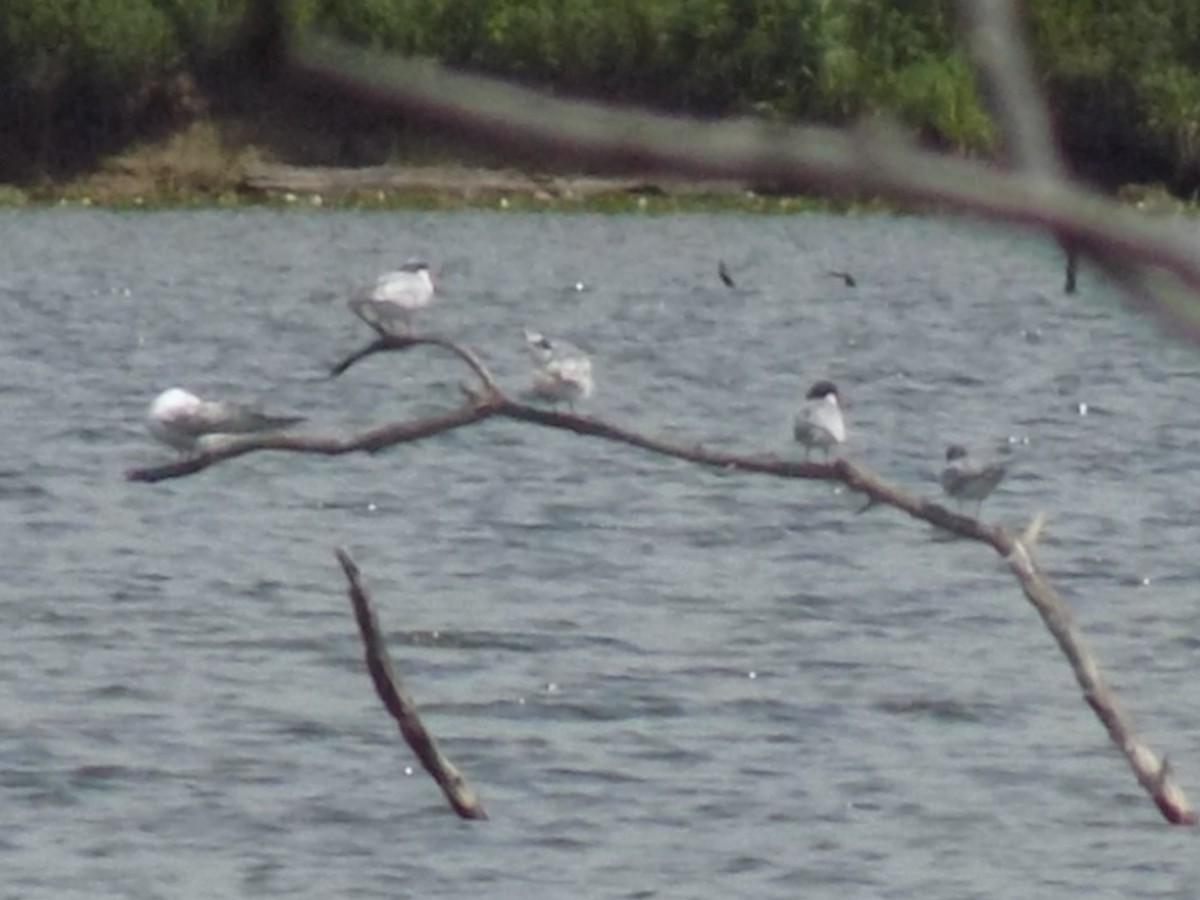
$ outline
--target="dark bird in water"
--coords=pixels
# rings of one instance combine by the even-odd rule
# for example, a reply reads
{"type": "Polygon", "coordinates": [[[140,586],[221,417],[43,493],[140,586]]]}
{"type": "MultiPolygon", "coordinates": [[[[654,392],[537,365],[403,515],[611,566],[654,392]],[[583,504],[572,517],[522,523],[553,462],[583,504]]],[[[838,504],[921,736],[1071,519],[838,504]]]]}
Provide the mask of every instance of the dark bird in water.
{"type": "Polygon", "coordinates": [[[718,260],[718,274],[722,282],[729,288],[735,288],[736,285],[726,265],[723,260],[718,260]]]}
{"type": "Polygon", "coordinates": [[[1065,247],[1065,270],[1064,293],[1073,295],[1076,291],[1078,256],[1077,251],[1069,245],[1065,247]]]}
{"type": "Polygon", "coordinates": [[[826,273],[831,277],[841,278],[845,286],[851,288],[856,287],[856,281],[852,274],[846,271],[831,270],[826,273]]]}

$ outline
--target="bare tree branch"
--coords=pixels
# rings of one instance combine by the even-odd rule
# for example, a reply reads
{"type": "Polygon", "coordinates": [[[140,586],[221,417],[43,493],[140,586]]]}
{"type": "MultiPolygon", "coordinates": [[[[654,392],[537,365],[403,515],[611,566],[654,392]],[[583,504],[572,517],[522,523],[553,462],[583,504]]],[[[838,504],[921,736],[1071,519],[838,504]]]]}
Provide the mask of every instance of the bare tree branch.
{"type": "MultiPolygon", "coordinates": [[[[591,417],[518,403],[507,398],[488,376],[491,392],[443,415],[385,425],[346,440],[295,435],[239,438],[224,450],[215,450],[194,459],[129,473],[129,479],[150,482],[194,473],[213,464],[255,450],[286,450],[330,455],[355,450],[373,452],[495,417],[505,418],[643,449],[649,452],[713,468],[787,478],[833,481],[867,497],[866,509],[883,504],[958,535],[987,544],[1009,564],[1029,601],[1034,605],[1067,658],[1087,700],[1142,784],[1169,822],[1195,825],[1197,816],[1164,762],[1138,737],[1061,598],[1032,562],[1032,547],[1045,519],[1039,516],[1023,536],[1014,537],[1004,529],[955,512],[887,482],[861,464],[845,459],[823,462],[781,459],[771,454],[747,455],[707,449],[699,444],[691,444],[650,436],[591,417]]],[[[456,354],[480,374],[471,362],[477,355],[447,337],[378,340],[349,358],[364,358],[370,352],[405,348],[424,343],[436,344],[456,354]]],[[[338,551],[344,568],[352,564],[338,551]]]]}
{"type": "Polygon", "coordinates": [[[395,671],[379,628],[369,597],[359,578],[360,573],[356,564],[344,549],[335,547],[335,553],[349,584],[348,592],[362,640],[367,666],[377,693],[387,710],[396,721],[405,740],[423,766],[443,791],[451,807],[463,819],[488,819],[484,808],[457,768],[442,754],[433,735],[428,732],[421,719],[414,699],[395,671]]]}
{"type": "Polygon", "coordinates": [[[1054,588],[1037,567],[1026,544],[1005,534],[996,534],[997,540],[993,545],[1005,558],[1021,585],[1026,596],[1036,609],[1067,659],[1089,705],[1105,727],[1112,741],[1122,753],[1144,790],[1149,794],[1164,817],[1173,824],[1197,825],[1197,816],[1186,795],[1170,771],[1165,758],[1160,758],[1139,736],[1102,672],[1074,619],[1054,588]],[[1005,554],[1004,546],[1012,548],[1005,554]]]}
{"type": "Polygon", "coordinates": [[[444,413],[413,420],[391,423],[345,438],[287,433],[250,434],[243,436],[229,436],[213,443],[198,454],[155,466],[130,469],[124,474],[127,481],[150,483],[195,474],[213,465],[255,451],[272,450],[333,456],[356,452],[374,453],[397,444],[418,440],[471,424],[495,414],[495,401],[469,402],[444,413]]]}

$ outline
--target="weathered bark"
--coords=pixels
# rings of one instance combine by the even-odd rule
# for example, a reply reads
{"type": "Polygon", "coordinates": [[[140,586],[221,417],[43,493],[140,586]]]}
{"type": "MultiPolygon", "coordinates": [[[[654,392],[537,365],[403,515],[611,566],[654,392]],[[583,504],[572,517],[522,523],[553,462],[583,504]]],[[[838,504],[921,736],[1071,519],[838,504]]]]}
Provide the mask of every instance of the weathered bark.
{"type": "Polygon", "coordinates": [[[348,593],[359,629],[368,669],[377,693],[387,710],[396,721],[404,739],[422,764],[442,790],[453,810],[461,817],[467,819],[488,819],[486,811],[459,771],[441,752],[435,739],[422,722],[415,701],[395,671],[380,630],[369,596],[361,583],[358,567],[343,548],[335,548],[335,554],[349,582],[348,593]]]}

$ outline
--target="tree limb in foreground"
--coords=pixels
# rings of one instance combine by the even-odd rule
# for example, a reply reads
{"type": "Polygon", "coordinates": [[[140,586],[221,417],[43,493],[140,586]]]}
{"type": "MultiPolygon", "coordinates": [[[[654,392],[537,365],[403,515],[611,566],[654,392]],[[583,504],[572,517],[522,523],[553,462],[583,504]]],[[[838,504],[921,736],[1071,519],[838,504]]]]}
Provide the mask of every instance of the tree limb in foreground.
{"type": "Polygon", "coordinates": [[[463,819],[488,819],[486,811],[459,771],[441,752],[434,737],[426,729],[419,715],[415,701],[395,671],[382,636],[368,595],[361,583],[358,566],[343,548],[335,548],[335,554],[348,581],[348,592],[362,640],[367,666],[377,693],[387,710],[397,722],[403,737],[426,770],[440,787],[454,811],[463,819]]]}
{"type": "MultiPolygon", "coordinates": [[[[1040,515],[1025,533],[1016,537],[1003,528],[954,512],[886,481],[861,464],[845,459],[823,462],[787,460],[772,454],[745,455],[715,450],[645,434],[591,417],[528,405],[511,400],[487,377],[490,388],[484,396],[471,394],[461,407],[436,416],[388,424],[345,439],[291,434],[241,437],[193,458],[126,473],[129,480],[149,482],[189,475],[231,458],[258,450],[279,450],[330,455],[355,451],[374,452],[498,417],[619,443],[702,466],[786,478],[839,482],[868,498],[867,507],[886,505],[965,538],[985,543],[1004,559],[1069,662],[1086,699],[1140,782],[1169,823],[1196,825],[1197,815],[1164,759],[1144,743],[1118,701],[1066,605],[1031,556],[1043,521],[1040,515]]],[[[351,356],[341,370],[372,354],[426,343],[446,348],[465,361],[479,357],[446,337],[381,338],[351,356]]]]}

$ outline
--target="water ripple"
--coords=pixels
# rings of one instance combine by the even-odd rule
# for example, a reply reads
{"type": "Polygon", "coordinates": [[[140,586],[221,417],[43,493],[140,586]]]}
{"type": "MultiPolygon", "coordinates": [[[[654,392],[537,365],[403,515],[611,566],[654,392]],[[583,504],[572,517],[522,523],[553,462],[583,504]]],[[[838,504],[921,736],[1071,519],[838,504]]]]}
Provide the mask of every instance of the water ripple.
{"type": "Polygon", "coordinates": [[[589,216],[228,211],[134,214],[79,210],[0,211],[0,289],[6,308],[0,387],[8,428],[0,491],[7,594],[0,606],[0,858],[12,896],[439,896],[556,897],[572,890],[622,897],[681,896],[1181,896],[1200,874],[1186,836],[1166,833],[1111,751],[1051,640],[991,550],[940,535],[831,487],[698,469],[625,447],[498,421],[372,456],[250,455],[189,479],[152,486],[123,483],[122,470],[170,457],[143,434],[141,416],[153,393],[173,384],[305,414],[314,430],[344,433],[458,403],[462,372],[443,353],[390,354],[328,380],[326,365],[371,337],[339,301],[348,287],[415,254],[436,261],[446,293],[426,321],[479,347],[502,384],[518,391],[530,376],[519,329],[531,326],[578,341],[594,355],[598,388],[586,409],[629,427],[716,447],[797,457],[790,421],[808,384],[830,376],[850,397],[848,454],[934,499],[944,445],[953,439],[1008,460],[1011,474],[983,508],[988,519],[1019,529],[1038,509],[1049,513],[1040,555],[1138,719],[1185,776],[1200,724],[1192,676],[1200,649],[1192,559],[1200,534],[1188,485],[1200,439],[1195,353],[1133,322],[1086,271],[1077,297],[1060,295],[1061,261],[1052,241],[915,217],[589,216]],[[371,688],[332,546],[349,546],[362,567],[396,662],[441,743],[485,800],[491,822],[459,823],[411,756],[371,688]],[[737,271],[738,293],[715,280],[718,255],[737,271]],[[854,271],[855,290],[825,276],[830,267],[854,271]]]}

